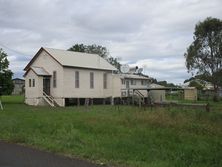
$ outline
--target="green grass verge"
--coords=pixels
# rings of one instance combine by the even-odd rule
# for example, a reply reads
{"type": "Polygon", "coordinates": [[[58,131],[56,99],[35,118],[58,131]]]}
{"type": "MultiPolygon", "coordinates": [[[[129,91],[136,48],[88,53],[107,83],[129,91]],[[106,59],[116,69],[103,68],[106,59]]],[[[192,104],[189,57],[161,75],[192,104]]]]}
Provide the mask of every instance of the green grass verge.
{"type": "Polygon", "coordinates": [[[0,99],[2,102],[2,103],[11,104],[9,103],[14,104],[22,104],[24,101],[24,96],[19,96],[16,95],[12,96],[1,96],[0,99]]]}
{"type": "Polygon", "coordinates": [[[119,109],[114,106],[96,106],[90,107],[87,112],[85,107],[52,108],[48,107],[33,107],[20,103],[24,100],[20,97],[3,97],[4,112],[0,112],[0,139],[17,143],[21,143],[49,151],[78,157],[117,166],[154,167],[171,167],[175,166],[182,167],[218,167],[222,166],[222,112],[217,111],[208,113],[196,110],[186,110],[184,109],[179,111],[175,108],[164,108],[140,110],[136,107],[122,106],[119,109]]]}

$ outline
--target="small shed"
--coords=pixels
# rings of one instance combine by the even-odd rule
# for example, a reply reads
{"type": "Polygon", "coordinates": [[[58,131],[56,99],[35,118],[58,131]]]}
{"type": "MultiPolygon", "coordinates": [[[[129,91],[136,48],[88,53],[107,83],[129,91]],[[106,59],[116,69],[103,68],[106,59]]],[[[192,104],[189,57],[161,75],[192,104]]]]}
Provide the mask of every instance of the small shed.
{"type": "Polygon", "coordinates": [[[197,89],[194,87],[186,87],[188,88],[184,88],[184,100],[197,100],[197,89]]]}
{"type": "MultiPolygon", "coordinates": [[[[151,90],[150,92],[149,90],[149,95],[153,101],[158,103],[163,102],[166,100],[165,92],[167,91],[164,90],[151,90]]],[[[164,88],[164,86],[156,84],[151,84],[147,86],[150,88],[164,88]]]]}

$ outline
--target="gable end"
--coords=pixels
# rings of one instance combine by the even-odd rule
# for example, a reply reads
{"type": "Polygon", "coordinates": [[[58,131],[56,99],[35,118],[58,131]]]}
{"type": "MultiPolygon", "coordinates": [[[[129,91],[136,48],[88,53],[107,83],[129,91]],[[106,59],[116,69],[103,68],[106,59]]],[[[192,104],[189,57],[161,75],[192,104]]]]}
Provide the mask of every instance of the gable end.
{"type": "Polygon", "coordinates": [[[24,69],[24,71],[27,71],[30,67],[34,61],[35,61],[42,51],[44,51],[52,58],[59,64],[62,66],[62,64],[57,60],[47,51],[42,47],[41,47],[37,53],[35,55],[26,66],[24,69]]]}

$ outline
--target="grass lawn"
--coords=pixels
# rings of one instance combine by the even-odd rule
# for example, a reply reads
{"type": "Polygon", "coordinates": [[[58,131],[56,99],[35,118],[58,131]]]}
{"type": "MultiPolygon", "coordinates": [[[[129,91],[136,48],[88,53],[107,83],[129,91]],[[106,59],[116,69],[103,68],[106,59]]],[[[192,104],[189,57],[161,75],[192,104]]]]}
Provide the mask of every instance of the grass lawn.
{"type": "Polygon", "coordinates": [[[119,109],[114,106],[97,106],[89,107],[87,112],[85,107],[65,107],[67,108],[35,107],[29,106],[22,104],[23,98],[14,96],[12,97],[3,97],[4,112],[0,112],[0,139],[23,144],[58,153],[78,157],[100,163],[101,162],[110,165],[118,166],[147,167],[172,167],[176,166],[181,167],[222,167],[222,104],[217,102],[217,107],[221,107],[221,110],[216,110],[209,113],[198,110],[190,110],[171,108],[164,108],[140,110],[136,107],[122,106],[119,109]]]}

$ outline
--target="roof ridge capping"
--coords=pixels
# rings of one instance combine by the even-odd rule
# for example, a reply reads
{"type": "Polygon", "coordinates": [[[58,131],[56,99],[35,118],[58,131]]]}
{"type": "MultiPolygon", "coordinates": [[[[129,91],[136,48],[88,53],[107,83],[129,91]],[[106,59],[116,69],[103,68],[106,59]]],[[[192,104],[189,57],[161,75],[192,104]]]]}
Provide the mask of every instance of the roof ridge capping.
{"type": "Polygon", "coordinates": [[[96,55],[100,57],[98,54],[94,53],[89,53],[83,52],[73,51],[61,49],[54,48],[46,47],[41,47],[45,50],[48,50],[46,49],[52,50],[56,50],[65,52],[69,52],[74,53],[72,52],[76,53],[90,55],[96,55]]]}

